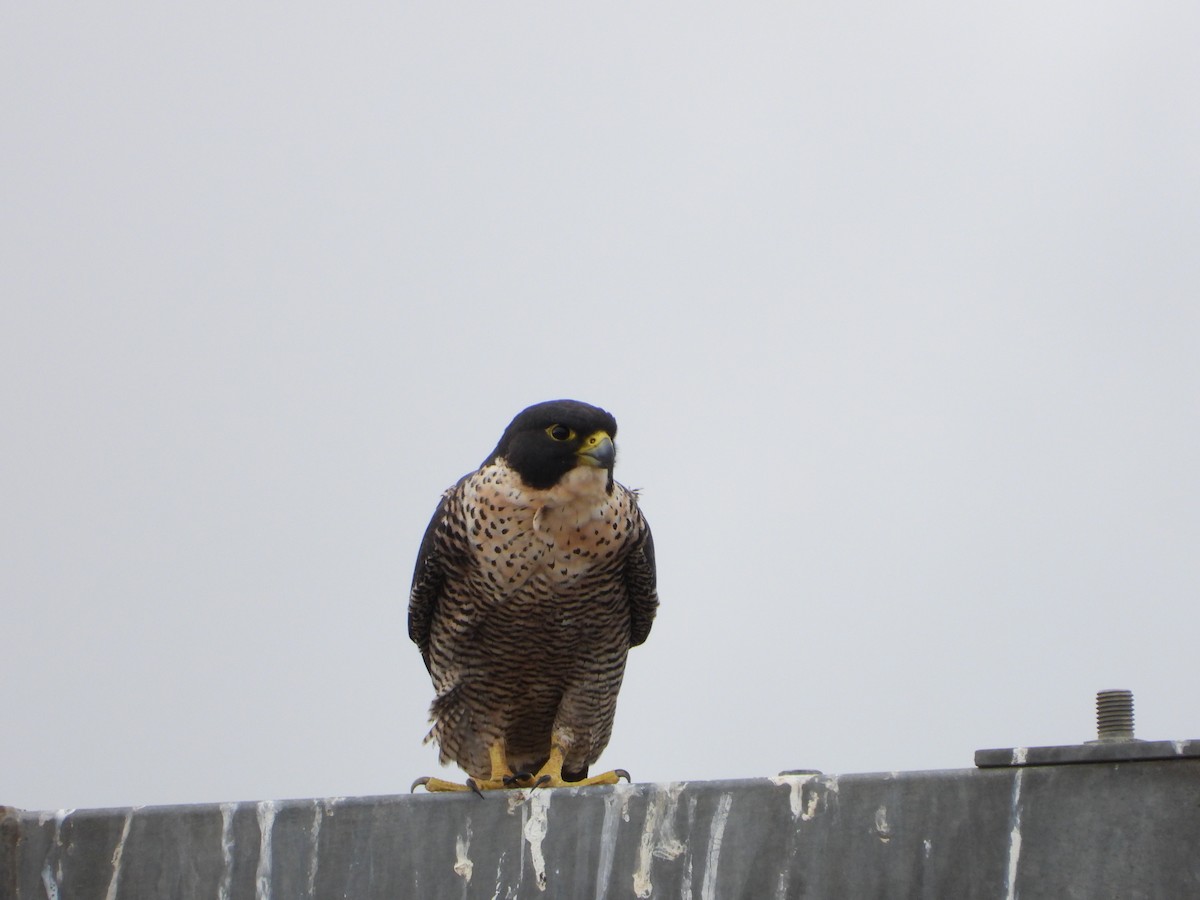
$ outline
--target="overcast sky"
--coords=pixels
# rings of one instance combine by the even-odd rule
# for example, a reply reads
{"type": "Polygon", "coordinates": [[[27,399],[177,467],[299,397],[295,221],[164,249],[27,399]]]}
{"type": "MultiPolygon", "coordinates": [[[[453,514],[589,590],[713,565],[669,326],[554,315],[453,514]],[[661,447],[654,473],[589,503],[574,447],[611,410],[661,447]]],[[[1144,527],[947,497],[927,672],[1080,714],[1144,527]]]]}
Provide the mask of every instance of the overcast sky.
{"type": "Polygon", "coordinates": [[[970,767],[976,748],[1082,742],[1094,736],[1094,691],[1134,689],[1140,738],[1200,738],[1195,674],[1200,616],[1200,6],[1181,2],[813,3],[757,4],[8,4],[0,15],[0,433],[0,572],[6,737],[0,744],[0,803],[33,809],[399,793],[418,775],[447,774],[423,739],[432,687],[405,627],[408,586],[419,540],[442,490],[481,461],[516,411],[539,400],[570,396],[609,408],[620,422],[618,480],[639,489],[657,541],[661,611],[648,643],[632,652],[605,767],[627,767],[638,781],[742,778],[807,767],[836,773],[970,767]]]}

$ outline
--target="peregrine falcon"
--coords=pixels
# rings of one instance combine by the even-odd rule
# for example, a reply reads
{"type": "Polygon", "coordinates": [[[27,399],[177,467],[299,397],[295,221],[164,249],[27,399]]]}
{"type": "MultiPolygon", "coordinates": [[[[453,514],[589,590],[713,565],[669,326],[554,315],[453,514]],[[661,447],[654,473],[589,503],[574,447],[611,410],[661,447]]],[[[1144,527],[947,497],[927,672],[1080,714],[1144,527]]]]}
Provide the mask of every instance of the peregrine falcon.
{"type": "Polygon", "coordinates": [[[578,401],[556,400],[530,406],[515,417],[482,465],[445,492],[425,533],[414,572],[408,615],[409,636],[419,648],[435,688],[427,740],[437,741],[443,765],[452,760],[470,775],[465,785],[426,777],[414,783],[436,791],[612,784],[629,775],[622,770],[586,777],[609,740],[628,650],[647,639],[657,608],[655,559],[650,529],[638,506],[636,493],[614,481],[616,421],[607,411],[578,401]]]}

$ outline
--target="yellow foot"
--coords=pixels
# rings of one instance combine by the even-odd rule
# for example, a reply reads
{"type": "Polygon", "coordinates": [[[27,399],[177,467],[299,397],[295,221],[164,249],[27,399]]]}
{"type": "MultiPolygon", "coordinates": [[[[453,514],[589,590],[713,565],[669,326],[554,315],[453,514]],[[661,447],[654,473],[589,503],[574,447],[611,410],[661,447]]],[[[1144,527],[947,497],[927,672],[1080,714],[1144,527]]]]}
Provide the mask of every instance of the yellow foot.
{"type": "Polygon", "coordinates": [[[409,790],[414,793],[417,787],[422,786],[429,792],[460,792],[471,791],[482,797],[484,791],[529,787],[533,785],[534,776],[527,772],[513,773],[506,763],[503,742],[497,741],[489,747],[491,774],[488,779],[470,777],[462,784],[428,776],[416,779],[409,790]]]}
{"type": "Polygon", "coordinates": [[[428,792],[462,792],[471,791],[481,796],[483,791],[505,789],[516,785],[507,783],[507,779],[480,779],[468,778],[465,783],[457,783],[434,777],[425,776],[414,780],[410,790],[414,793],[418,787],[423,786],[428,792]]]}
{"type": "Polygon", "coordinates": [[[567,787],[577,787],[595,785],[611,785],[619,783],[622,778],[627,782],[632,781],[629,773],[623,769],[618,769],[583,779],[577,781],[565,781],[560,774],[556,775],[549,773],[539,775],[532,786],[536,788],[567,787]]]}
{"type": "Polygon", "coordinates": [[[631,781],[629,773],[623,769],[619,769],[575,781],[567,781],[561,776],[564,762],[564,749],[557,743],[552,743],[550,755],[545,764],[533,779],[532,787],[538,788],[547,787],[576,787],[594,785],[612,785],[618,783],[623,777],[627,782],[631,781]]]}

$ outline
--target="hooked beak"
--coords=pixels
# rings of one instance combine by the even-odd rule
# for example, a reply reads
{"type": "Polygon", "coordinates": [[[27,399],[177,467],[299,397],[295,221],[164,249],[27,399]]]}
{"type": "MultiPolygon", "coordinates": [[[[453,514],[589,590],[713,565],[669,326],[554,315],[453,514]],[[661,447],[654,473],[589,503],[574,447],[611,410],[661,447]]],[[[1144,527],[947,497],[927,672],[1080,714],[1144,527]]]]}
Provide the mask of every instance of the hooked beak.
{"type": "Polygon", "coordinates": [[[614,466],[616,452],[615,445],[607,432],[600,430],[585,438],[576,454],[580,464],[588,466],[610,469],[614,466]]]}

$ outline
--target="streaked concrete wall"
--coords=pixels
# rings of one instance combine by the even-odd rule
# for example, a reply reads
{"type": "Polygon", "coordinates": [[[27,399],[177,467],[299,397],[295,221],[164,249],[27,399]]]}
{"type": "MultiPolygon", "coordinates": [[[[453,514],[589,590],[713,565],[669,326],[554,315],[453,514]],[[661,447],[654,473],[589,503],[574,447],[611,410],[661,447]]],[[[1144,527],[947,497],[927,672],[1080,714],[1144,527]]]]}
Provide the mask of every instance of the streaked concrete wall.
{"type": "Polygon", "coordinates": [[[330,898],[337,897],[594,898],[661,897],[718,898],[1089,898],[1200,898],[1200,758],[1170,760],[839,776],[824,775],[683,784],[646,784],[487,795],[418,795],[42,813],[7,810],[0,824],[0,898],[330,898]]]}

